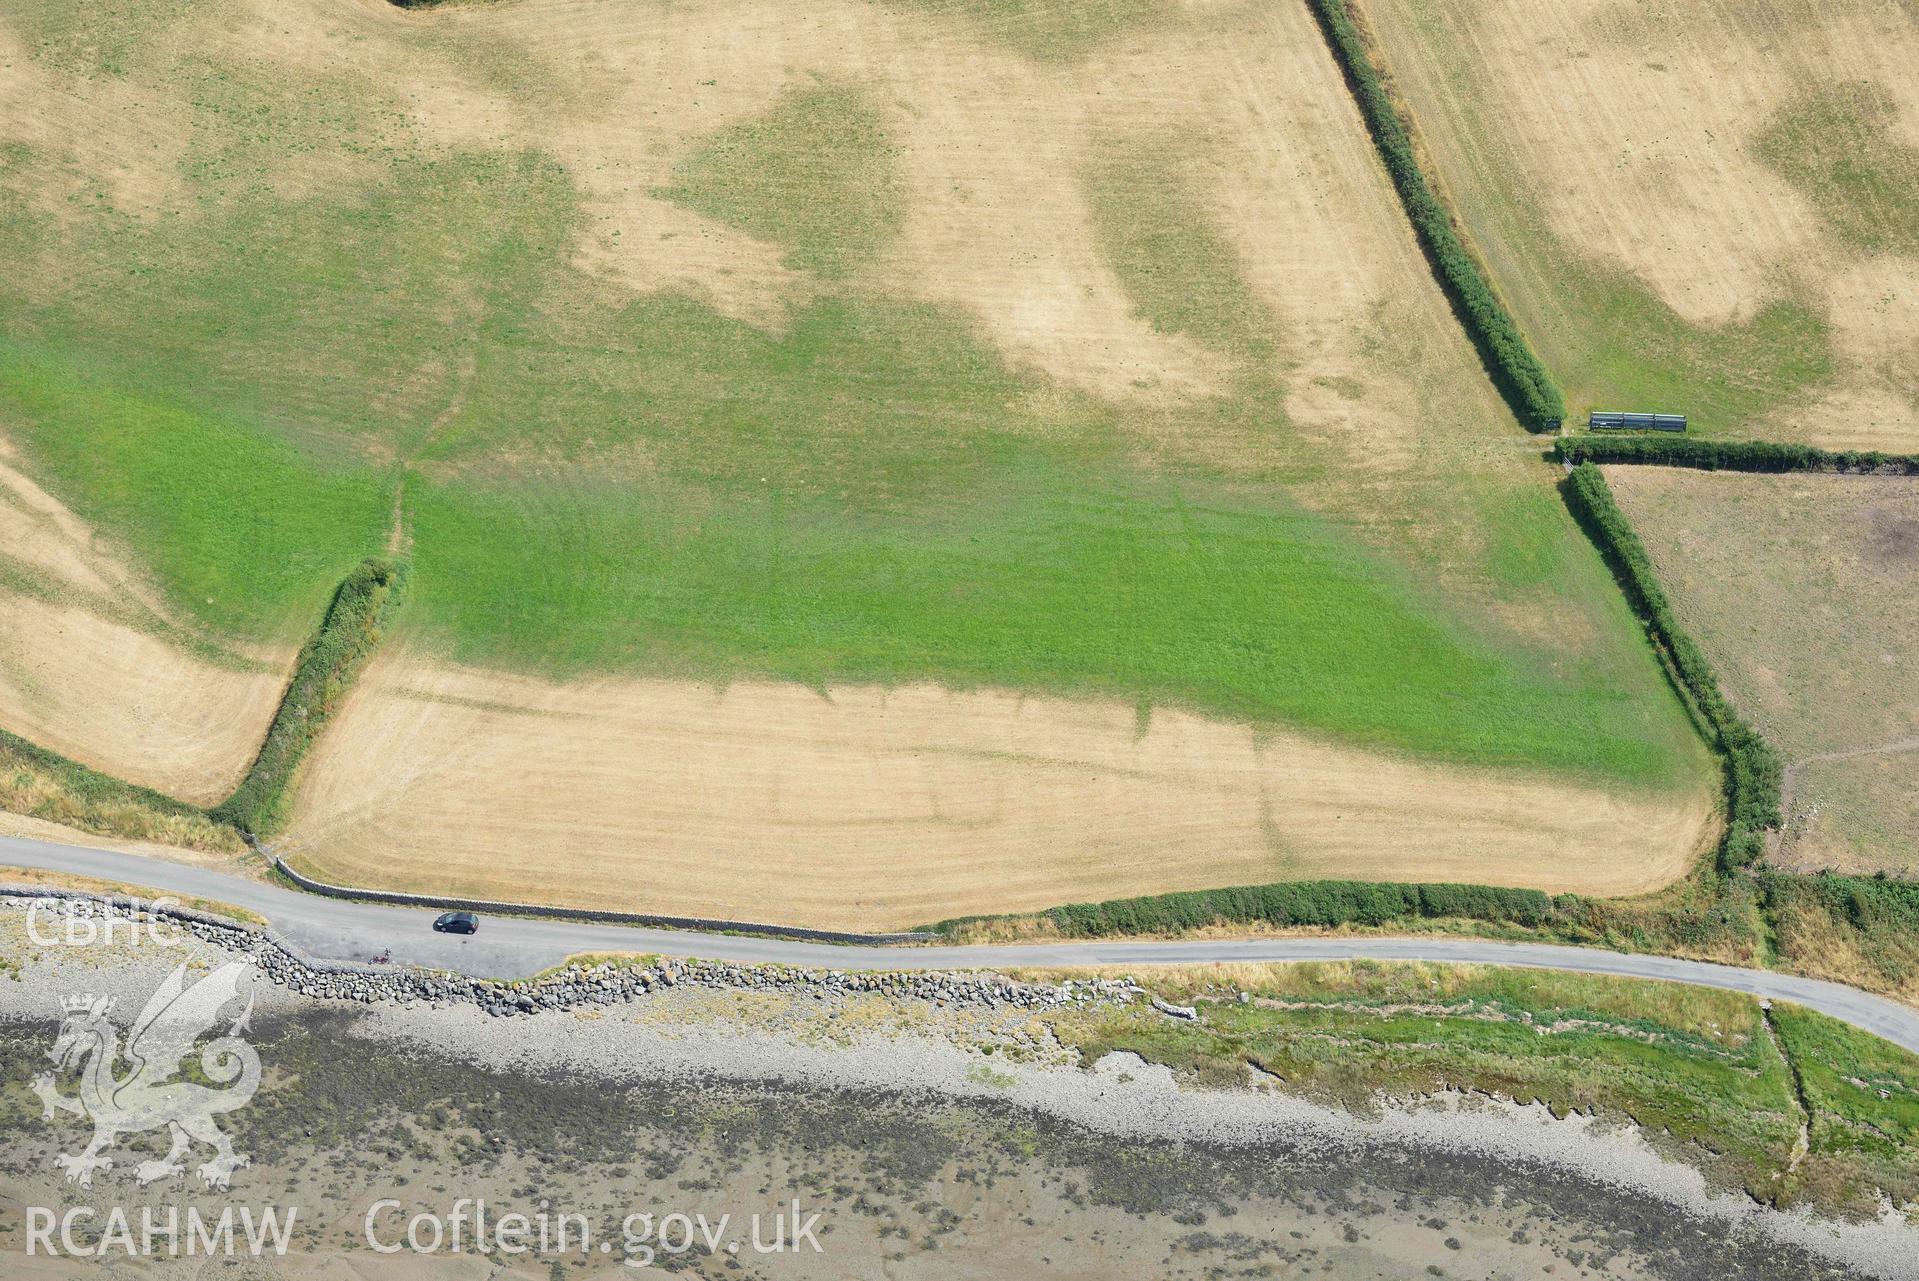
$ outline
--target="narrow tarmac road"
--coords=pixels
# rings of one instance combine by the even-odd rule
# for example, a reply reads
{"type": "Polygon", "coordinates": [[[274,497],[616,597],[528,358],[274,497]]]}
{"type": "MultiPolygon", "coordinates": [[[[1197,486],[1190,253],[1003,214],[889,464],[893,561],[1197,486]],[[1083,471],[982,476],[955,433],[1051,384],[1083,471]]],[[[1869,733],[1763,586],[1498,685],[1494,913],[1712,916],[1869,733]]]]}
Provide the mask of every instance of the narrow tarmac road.
{"type": "Polygon", "coordinates": [[[481,977],[522,978],[583,952],[635,952],[855,970],[910,970],[1011,967],[1198,965],[1242,962],[1365,959],[1498,964],[1697,984],[1805,1005],[1919,1053],[1919,1010],[1844,985],[1785,974],[1658,956],[1577,947],[1431,936],[1078,942],[955,946],[872,947],[523,918],[486,917],[477,935],[461,938],[436,934],[429,928],[435,912],[326,898],[209,869],[122,853],[0,836],[0,866],[57,870],[155,890],[184,899],[213,899],[258,913],[280,934],[316,957],[363,962],[384,951],[398,964],[429,966],[481,977]]]}

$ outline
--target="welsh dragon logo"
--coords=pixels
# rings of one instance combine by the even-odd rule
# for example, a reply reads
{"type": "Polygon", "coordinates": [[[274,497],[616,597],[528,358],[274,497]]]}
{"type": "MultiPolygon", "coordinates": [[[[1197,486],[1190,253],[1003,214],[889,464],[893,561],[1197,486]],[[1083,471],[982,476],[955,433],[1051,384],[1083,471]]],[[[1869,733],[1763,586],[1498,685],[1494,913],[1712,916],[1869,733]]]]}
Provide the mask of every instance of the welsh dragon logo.
{"type": "Polygon", "coordinates": [[[257,1053],[241,1036],[252,1010],[251,963],[230,962],[189,986],[184,965],[176,968],[147,1001],[133,1025],[123,1051],[119,1031],[110,1020],[112,999],[90,995],[61,999],[65,1016],[50,1056],[61,1073],[80,1067],[78,1096],[57,1093],[55,1072],[41,1072],[31,1084],[50,1120],[56,1110],[91,1118],[95,1135],[82,1153],[54,1157],[69,1181],[90,1188],[95,1171],[112,1169],[114,1162],[102,1154],[119,1136],[166,1127],[172,1144],[164,1159],[143,1161],[135,1172],[142,1185],[184,1173],[184,1158],[197,1140],[216,1151],[196,1172],[207,1187],[226,1189],[233,1171],[250,1162],[215,1123],[215,1117],[244,1107],[258,1089],[262,1071],[257,1053]],[[222,1010],[243,996],[247,1002],[224,1035],[207,1043],[199,1057],[201,1075],[223,1089],[175,1079],[196,1042],[219,1022],[222,1010]],[[129,1070],[118,1074],[123,1057],[129,1070]]]}

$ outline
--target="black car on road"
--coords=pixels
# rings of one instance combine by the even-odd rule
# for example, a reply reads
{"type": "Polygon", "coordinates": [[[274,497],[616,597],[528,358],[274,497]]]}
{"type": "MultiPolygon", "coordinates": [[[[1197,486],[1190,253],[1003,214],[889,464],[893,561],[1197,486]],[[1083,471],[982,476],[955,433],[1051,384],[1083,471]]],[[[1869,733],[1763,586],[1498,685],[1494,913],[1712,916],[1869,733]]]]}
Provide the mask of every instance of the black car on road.
{"type": "Polygon", "coordinates": [[[478,918],[474,913],[466,911],[450,911],[440,915],[434,922],[433,927],[436,932],[471,935],[477,932],[478,918]]]}

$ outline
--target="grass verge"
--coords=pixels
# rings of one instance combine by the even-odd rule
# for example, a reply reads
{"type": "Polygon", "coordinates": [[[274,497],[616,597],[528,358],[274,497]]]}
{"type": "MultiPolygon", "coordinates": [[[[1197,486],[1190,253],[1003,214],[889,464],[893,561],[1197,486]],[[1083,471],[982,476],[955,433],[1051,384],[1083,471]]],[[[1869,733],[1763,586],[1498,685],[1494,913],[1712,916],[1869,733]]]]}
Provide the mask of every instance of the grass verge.
{"type": "Polygon", "coordinates": [[[1292,882],[1065,906],[1034,914],[953,919],[928,928],[961,942],[1001,942],[1101,936],[1172,937],[1210,933],[1405,934],[1435,933],[1598,946],[1618,951],[1668,954],[1749,966],[1766,964],[1760,887],[1752,878],[1726,878],[1708,866],[1681,883],[1649,896],[1614,899],[1475,885],[1350,882],[1292,882]]]}
{"type": "Polygon", "coordinates": [[[264,926],[267,920],[252,911],[223,901],[196,897],[184,899],[150,887],[38,868],[28,868],[0,865],[0,885],[41,887],[104,895],[120,895],[155,902],[165,899],[170,904],[249,925],[264,926]]]}
{"type": "Polygon", "coordinates": [[[1768,872],[1760,879],[1778,958],[1800,972],[1861,987],[1889,991],[1910,1001],[1919,1001],[1919,884],[1883,877],[1863,877],[1827,873],[1810,876],[1768,872]]]}
{"type": "Polygon", "coordinates": [[[0,730],[0,810],[100,835],[141,842],[218,853],[244,853],[245,846],[235,832],[200,809],[157,792],[107,776],[0,730]]]}

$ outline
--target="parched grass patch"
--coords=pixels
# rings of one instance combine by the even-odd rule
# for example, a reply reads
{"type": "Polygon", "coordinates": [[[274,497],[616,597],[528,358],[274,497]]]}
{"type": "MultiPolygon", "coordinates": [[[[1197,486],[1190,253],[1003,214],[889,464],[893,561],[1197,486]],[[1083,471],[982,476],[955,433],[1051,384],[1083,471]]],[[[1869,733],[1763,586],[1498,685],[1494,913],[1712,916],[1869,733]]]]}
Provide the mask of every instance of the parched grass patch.
{"type": "Polygon", "coordinates": [[[988,42],[1037,60],[1066,62],[1081,59],[1122,36],[1167,25],[1174,9],[1158,0],[870,0],[877,8],[916,13],[959,25],[988,42]]]}

